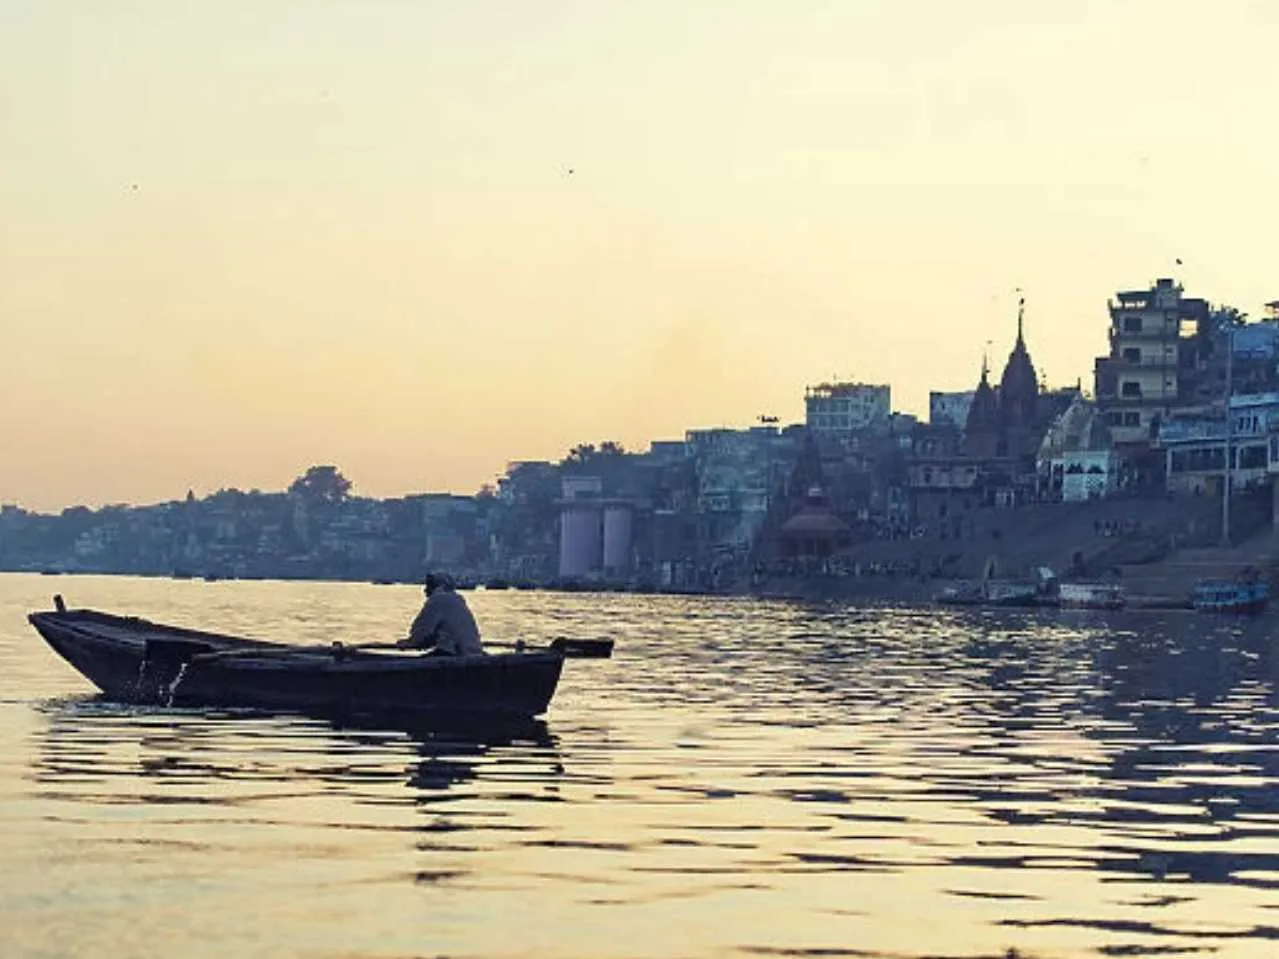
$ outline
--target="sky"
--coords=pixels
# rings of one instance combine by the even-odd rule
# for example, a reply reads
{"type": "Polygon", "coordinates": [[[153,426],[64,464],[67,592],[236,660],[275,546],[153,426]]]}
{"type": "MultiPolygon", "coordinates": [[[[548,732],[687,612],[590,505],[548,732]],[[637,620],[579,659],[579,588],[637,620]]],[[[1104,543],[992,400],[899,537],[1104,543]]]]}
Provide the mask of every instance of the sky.
{"type": "Polygon", "coordinates": [[[474,491],[517,459],[558,459],[576,443],[616,440],[633,449],[701,427],[753,425],[761,414],[802,421],[804,387],[834,378],[891,383],[895,408],[925,414],[929,390],[971,389],[987,348],[997,372],[1012,345],[1018,296],[1026,296],[1026,342],[1049,385],[1091,384],[1092,359],[1106,351],[1107,297],[1170,275],[1194,294],[1259,315],[1279,294],[1274,226],[1279,223],[1278,4],[1237,0],[1043,0],[736,0],[732,3],[460,0],[4,0],[0,23],[0,501],[49,512],[76,504],[157,502],[227,488],[281,490],[311,464],[335,463],[364,496],[474,491]]]}

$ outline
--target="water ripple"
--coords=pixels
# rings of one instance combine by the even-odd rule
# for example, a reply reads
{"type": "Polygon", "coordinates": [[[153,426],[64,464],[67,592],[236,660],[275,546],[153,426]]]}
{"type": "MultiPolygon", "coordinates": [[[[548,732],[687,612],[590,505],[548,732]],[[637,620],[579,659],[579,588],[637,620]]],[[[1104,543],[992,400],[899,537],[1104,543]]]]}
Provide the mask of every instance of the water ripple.
{"type": "MultiPolygon", "coordinates": [[[[35,638],[21,616],[41,604],[39,576],[0,576],[0,837],[10,869],[0,883],[13,936],[5,955],[92,954],[96,941],[112,941],[114,955],[382,957],[433,954],[460,956],[1001,956],[1274,955],[1279,864],[1279,659],[1269,625],[1168,614],[983,614],[662,597],[473,593],[473,604],[490,635],[544,640],[559,635],[617,638],[614,660],[570,662],[547,721],[497,731],[355,728],[256,712],[125,708],[100,700],[35,638]]],[[[63,584],[79,603],[275,639],[322,642],[396,635],[416,610],[418,590],[350,584],[204,583],[78,577],[63,584]]]]}

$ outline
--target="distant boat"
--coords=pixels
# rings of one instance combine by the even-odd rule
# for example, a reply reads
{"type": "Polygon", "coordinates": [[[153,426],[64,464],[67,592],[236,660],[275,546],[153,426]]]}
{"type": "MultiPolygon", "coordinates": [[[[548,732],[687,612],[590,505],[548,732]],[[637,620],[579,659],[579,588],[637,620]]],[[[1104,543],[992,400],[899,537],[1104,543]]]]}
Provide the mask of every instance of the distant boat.
{"type": "Polygon", "coordinates": [[[1270,592],[1268,583],[1253,579],[1235,580],[1205,580],[1196,584],[1192,593],[1191,602],[1193,608],[1200,611],[1239,614],[1254,614],[1262,612],[1267,606],[1270,592]]]}
{"type": "Polygon", "coordinates": [[[992,579],[977,583],[967,582],[944,589],[936,598],[937,602],[949,605],[966,605],[990,607],[1024,607],[1041,605],[1043,601],[1042,591],[1039,584],[1033,581],[997,580],[992,579]]]}
{"type": "Polygon", "coordinates": [[[1060,583],[1057,588],[1057,603],[1061,608],[1080,609],[1101,609],[1112,610],[1124,608],[1127,601],[1126,593],[1121,585],[1106,583],[1060,583]]]}

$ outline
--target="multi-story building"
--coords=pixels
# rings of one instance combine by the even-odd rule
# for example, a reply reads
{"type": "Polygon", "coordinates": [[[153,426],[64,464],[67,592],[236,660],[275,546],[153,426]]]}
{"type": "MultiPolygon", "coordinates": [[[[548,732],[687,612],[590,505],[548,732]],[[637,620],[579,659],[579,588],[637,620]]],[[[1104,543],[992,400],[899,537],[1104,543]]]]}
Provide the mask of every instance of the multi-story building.
{"type": "Polygon", "coordinates": [[[1209,307],[1204,299],[1184,297],[1182,287],[1169,278],[1160,278],[1147,290],[1119,292],[1108,305],[1110,316],[1110,354],[1095,361],[1095,399],[1117,447],[1149,447],[1156,436],[1159,421],[1168,416],[1188,391],[1187,379],[1194,377],[1197,336],[1208,319],[1209,307]]]}
{"type": "Polygon", "coordinates": [[[721,565],[737,562],[744,562],[767,520],[778,496],[783,490],[799,451],[799,433],[791,429],[783,430],[770,426],[759,426],[744,430],[720,429],[689,430],[686,434],[686,444],[695,475],[697,529],[696,534],[696,554],[700,562],[721,565]]]}
{"type": "Polygon", "coordinates": [[[808,388],[805,394],[806,426],[820,438],[832,437],[849,438],[867,431],[886,431],[891,417],[891,386],[848,382],[820,383],[808,388]]]}
{"type": "Polygon", "coordinates": [[[1166,459],[1167,488],[1173,492],[1194,492],[1220,495],[1225,471],[1227,442],[1230,448],[1231,488],[1240,489],[1260,484],[1279,471],[1279,391],[1254,394],[1237,394],[1230,397],[1230,424],[1220,410],[1195,416],[1176,417],[1162,423],[1159,432],[1159,444],[1166,459]]]}

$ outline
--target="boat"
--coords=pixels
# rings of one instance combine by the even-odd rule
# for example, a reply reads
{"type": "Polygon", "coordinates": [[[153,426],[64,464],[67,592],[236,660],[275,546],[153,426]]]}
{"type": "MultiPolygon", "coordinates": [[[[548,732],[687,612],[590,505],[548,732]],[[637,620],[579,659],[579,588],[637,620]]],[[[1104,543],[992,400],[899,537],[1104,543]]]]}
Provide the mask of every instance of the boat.
{"type": "Polygon", "coordinates": [[[479,716],[493,718],[532,718],[545,713],[554,695],[566,656],[607,657],[612,653],[612,640],[557,639],[548,647],[527,647],[518,643],[509,651],[477,656],[448,657],[384,644],[287,645],[169,625],[88,609],[68,609],[59,595],[54,610],[30,613],[29,622],[55,651],[111,699],[125,703],[183,707],[242,707],[333,716],[390,715],[479,716]]]}
{"type": "Polygon", "coordinates": [[[1091,609],[1114,610],[1123,608],[1127,601],[1126,591],[1119,584],[1103,583],[1059,583],[1056,588],[1056,602],[1059,607],[1069,609],[1091,609]]]}
{"type": "Polygon", "coordinates": [[[1191,598],[1191,605],[1197,611],[1242,614],[1254,614],[1262,612],[1268,604],[1270,590],[1268,583],[1257,579],[1247,578],[1238,580],[1205,580],[1195,584],[1191,598]]]}
{"type": "Polygon", "coordinates": [[[963,605],[989,607],[1027,607],[1041,605],[1044,599],[1039,584],[1029,581],[987,579],[980,582],[963,582],[943,589],[935,598],[936,602],[949,605],[963,605]]]}

